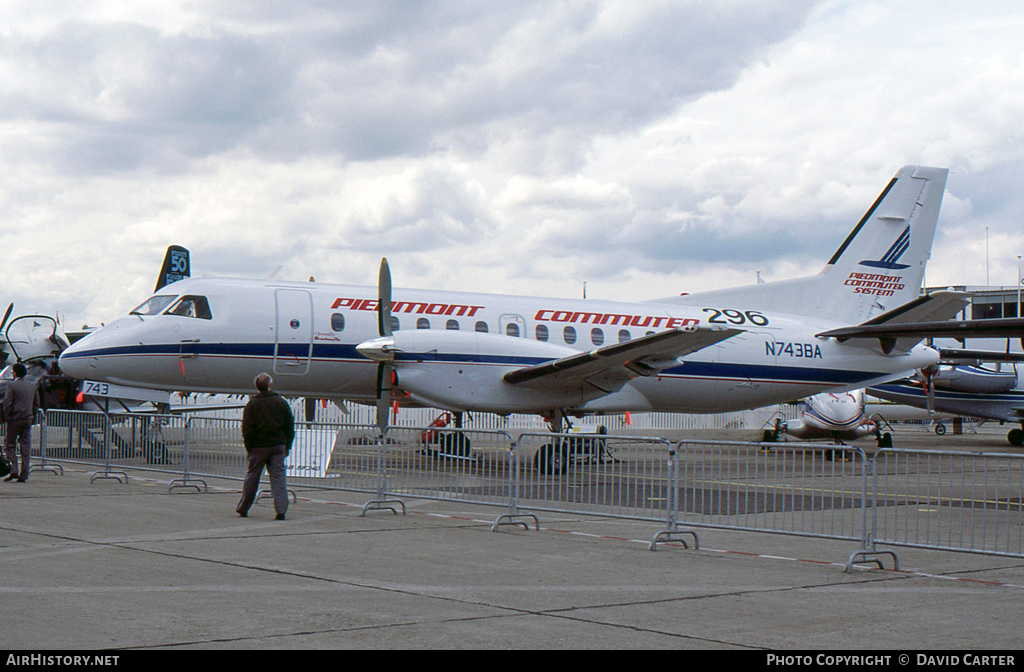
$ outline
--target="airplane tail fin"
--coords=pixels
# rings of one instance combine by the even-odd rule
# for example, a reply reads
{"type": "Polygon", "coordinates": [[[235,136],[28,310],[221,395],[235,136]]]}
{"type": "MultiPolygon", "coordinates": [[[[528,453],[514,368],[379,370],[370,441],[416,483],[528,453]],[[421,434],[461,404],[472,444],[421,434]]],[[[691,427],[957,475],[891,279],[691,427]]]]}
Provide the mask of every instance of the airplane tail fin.
{"type": "Polygon", "coordinates": [[[176,245],[171,245],[167,249],[156,285],[155,292],[167,285],[185,278],[190,277],[190,259],[189,252],[186,248],[176,245]]]}
{"type": "Polygon", "coordinates": [[[817,275],[791,280],[752,285],[747,287],[696,294],[680,298],[685,302],[727,302],[737,307],[748,304],[767,310],[828,318],[853,324],[860,323],[919,297],[927,261],[929,257],[948,172],[947,169],[907,165],[896,174],[830,259],[823,270],[817,275]]]}

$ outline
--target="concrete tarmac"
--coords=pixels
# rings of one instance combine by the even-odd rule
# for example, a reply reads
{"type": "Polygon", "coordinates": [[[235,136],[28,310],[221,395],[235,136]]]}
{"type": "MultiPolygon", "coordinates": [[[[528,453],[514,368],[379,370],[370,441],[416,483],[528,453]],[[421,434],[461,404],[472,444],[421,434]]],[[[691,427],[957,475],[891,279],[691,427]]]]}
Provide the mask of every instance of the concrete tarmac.
{"type": "MultiPolygon", "coordinates": [[[[408,515],[381,512],[359,515],[367,494],[299,489],[285,521],[275,521],[270,500],[260,500],[245,520],[234,513],[241,482],[209,479],[209,492],[167,494],[168,473],[130,472],[129,482],[90,481],[90,467],[67,464],[63,475],[33,473],[27,484],[0,482],[0,565],[4,569],[0,600],[5,647],[29,651],[111,649],[629,649],[969,651],[1018,649],[1024,613],[1024,563],[1022,559],[897,548],[902,570],[861,568],[847,575],[842,568],[856,543],[700,528],[700,550],[665,543],[652,553],[646,548],[658,524],[540,512],[540,530],[505,527],[495,533],[489,528],[502,509],[442,501],[407,500],[408,515]]],[[[956,437],[942,438],[942,449],[957,446],[956,437]]],[[[993,435],[992,446],[1005,443],[1004,432],[993,435]]]]}

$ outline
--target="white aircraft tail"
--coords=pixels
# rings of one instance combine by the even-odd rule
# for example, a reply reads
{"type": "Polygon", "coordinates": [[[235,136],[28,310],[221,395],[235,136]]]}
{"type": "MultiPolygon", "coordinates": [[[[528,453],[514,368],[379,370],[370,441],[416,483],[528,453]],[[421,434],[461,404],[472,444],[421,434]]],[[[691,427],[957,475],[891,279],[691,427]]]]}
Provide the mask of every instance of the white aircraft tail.
{"type": "Polygon", "coordinates": [[[825,317],[850,324],[858,324],[917,298],[920,294],[926,264],[929,257],[942,198],[948,173],[947,169],[907,165],[896,174],[819,274],[798,279],[760,284],[727,290],[720,290],[679,297],[674,301],[739,308],[747,307],[801,315],[825,317]]]}

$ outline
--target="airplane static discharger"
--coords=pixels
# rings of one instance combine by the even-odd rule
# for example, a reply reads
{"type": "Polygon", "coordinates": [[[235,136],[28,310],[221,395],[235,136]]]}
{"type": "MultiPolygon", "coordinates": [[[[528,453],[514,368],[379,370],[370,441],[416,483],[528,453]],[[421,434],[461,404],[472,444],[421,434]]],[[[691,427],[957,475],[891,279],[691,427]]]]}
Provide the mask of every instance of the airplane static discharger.
{"type": "Polygon", "coordinates": [[[833,338],[825,332],[869,321],[872,326],[951,318],[966,303],[961,295],[948,292],[919,296],[947,177],[947,169],[907,166],[898,172],[820,272],[810,277],[632,303],[391,288],[388,264],[383,261],[377,287],[246,279],[188,278],[166,285],[128,314],[70,346],[59,358],[62,371],[83,379],[173,391],[250,394],[256,374],[268,371],[281,395],[375,404],[384,414],[394,404],[428,406],[455,412],[538,413],[550,419],[557,431],[566,415],[630,412],[718,413],[761,407],[830,390],[859,388],[901,378],[939,361],[937,350],[920,344],[921,337],[893,338],[874,330],[870,336],[833,338]]]}

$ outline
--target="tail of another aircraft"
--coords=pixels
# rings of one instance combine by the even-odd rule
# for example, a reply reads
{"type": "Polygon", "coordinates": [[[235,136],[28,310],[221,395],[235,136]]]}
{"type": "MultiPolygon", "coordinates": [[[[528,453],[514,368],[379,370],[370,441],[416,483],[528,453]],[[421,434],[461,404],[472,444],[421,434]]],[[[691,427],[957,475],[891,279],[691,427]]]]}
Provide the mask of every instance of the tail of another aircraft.
{"type": "Polygon", "coordinates": [[[162,287],[190,276],[190,257],[189,252],[186,248],[176,245],[171,245],[167,249],[154,291],[159,291],[162,287]]]}
{"type": "Polygon", "coordinates": [[[918,298],[931,248],[941,202],[948,173],[947,169],[907,165],[896,174],[819,274],[804,278],[703,293],[680,297],[680,302],[743,308],[748,307],[811,316],[825,317],[850,324],[857,324],[918,298]]]}

